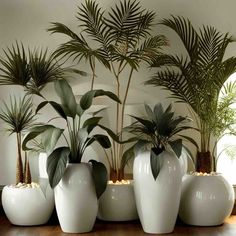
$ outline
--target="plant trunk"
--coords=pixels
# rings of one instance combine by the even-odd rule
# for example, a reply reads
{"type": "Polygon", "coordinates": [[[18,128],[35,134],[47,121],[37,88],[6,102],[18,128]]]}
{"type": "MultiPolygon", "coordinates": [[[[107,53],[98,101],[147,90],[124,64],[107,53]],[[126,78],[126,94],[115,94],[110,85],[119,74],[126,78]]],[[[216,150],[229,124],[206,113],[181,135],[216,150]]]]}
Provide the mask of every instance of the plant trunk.
{"type": "Polygon", "coordinates": [[[25,159],[24,174],[24,183],[29,184],[31,183],[31,173],[30,168],[29,161],[27,157],[27,155],[25,152],[25,159]]]}
{"type": "Polygon", "coordinates": [[[210,151],[206,151],[208,152],[199,152],[197,153],[196,166],[196,171],[199,172],[206,173],[210,173],[212,170],[211,155],[210,151]]]}
{"type": "Polygon", "coordinates": [[[120,181],[124,179],[124,169],[118,169],[118,170],[111,168],[110,171],[110,180],[111,180],[115,183],[116,181],[120,181]]]}
{"type": "Polygon", "coordinates": [[[17,133],[17,147],[18,153],[17,157],[16,170],[16,184],[20,183],[20,182],[22,183],[24,179],[23,178],[23,164],[21,154],[21,134],[19,133],[17,133]]]}

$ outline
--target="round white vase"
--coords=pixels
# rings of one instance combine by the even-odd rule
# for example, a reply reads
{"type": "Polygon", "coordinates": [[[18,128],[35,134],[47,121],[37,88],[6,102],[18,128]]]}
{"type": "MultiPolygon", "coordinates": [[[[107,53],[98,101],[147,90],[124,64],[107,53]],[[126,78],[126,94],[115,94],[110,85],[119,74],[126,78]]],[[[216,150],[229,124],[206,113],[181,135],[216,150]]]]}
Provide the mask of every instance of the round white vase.
{"type": "Polygon", "coordinates": [[[222,224],[224,222],[225,218],[229,216],[232,211],[234,203],[234,190],[232,185],[220,174],[208,176],[197,176],[186,174],[183,178],[181,198],[179,213],[181,220],[185,223],[190,225],[201,226],[213,226],[222,224]]]}
{"type": "Polygon", "coordinates": [[[141,153],[135,158],[133,167],[134,187],[136,202],[138,213],[143,229],[147,233],[154,233],[158,234],[165,233],[169,233],[173,231],[175,224],[178,212],[180,199],[181,185],[181,179],[182,177],[180,169],[180,164],[177,158],[173,152],[163,151],[158,158],[162,159],[163,164],[158,176],[156,180],[154,180],[151,169],[150,162],[150,152],[141,153]]]}
{"type": "Polygon", "coordinates": [[[91,231],[94,225],[97,214],[98,208],[98,203],[94,183],[92,178],[91,167],[88,163],[81,163],[77,164],[68,164],[64,174],[61,180],[54,190],[56,210],[62,231],[69,233],[83,233],[91,231]]]}
{"type": "Polygon", "coordinates": [[[44,191],[40,188],[18,188],[10,186],[4,186],[2,193],[2,203],[4,211],[7,217],[12,224],[16,225],[25,226],[29,226],[45,224],[49,219],[52,213],[54,206],[54,198],[53,191],[48,184],[47,187],[44,191]]]}
{"type": "Polygon", "coordinates": [[[134,220],[138,219],[138,216],[136,207],[134,194],[133,181],[129,181],[131,182],[128,184],[122,184],[108,183],[107,187],[105,191],[102,195],[99,200],[99,204],[98,217],[99,219],[107,221],[127,221],[134,220]]]}

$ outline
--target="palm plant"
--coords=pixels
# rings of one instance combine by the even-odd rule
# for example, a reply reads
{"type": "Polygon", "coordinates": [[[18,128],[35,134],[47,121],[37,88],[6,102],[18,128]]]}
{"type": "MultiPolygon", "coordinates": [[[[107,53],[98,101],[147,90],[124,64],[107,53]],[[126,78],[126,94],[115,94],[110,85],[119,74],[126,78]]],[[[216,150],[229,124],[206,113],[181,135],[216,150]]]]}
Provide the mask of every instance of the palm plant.
{"type": "Polygon", "coordinates": [[[225,83],[230,75],[236,71],[236,58],[232,57],[224,59],[226,49],[230,43],[234,42],[233,38],[228,33],[222,34],[213,27],[209,26],[205,26],[197,32],[192,25],[189,20],[179,17],[173,17],[170,19],[165,19],[160,22],[175,31],[181,40],[187,52],[187,56],[179,55],[164,55],[163,60],[153,61],[152,66],[158,69],[153,77],[146,82],[146,84],[157,86],[161,86],[165,89],[171,91],[171,97],[175,98],[177,102],[181,102],[187,104],[191,111],[200,133],[200,146],[197,151],[196,164],[197,171],[210,172],[215,166],[215,160],[213,157],[211,147],[214,137],[218,138],[235,120],[235,113],[229,105],[235,100],[235,84],[231,83],[232,84],[226,87],[225,83]],[[222,88],[225,90],[225,96],[219,101],[219,95],[222,88]]]}
{"type": "Polygon", "coordinates": [[[64,76],[65,70],[61,68],[61,66],[55,59],[52,54],[48,56],[47,50],[43,51],[43,50],[28,51],[28,54],[27,54],[23,44],[19,45],[16,41],[16,45],[12,45],[12,47],[4,50],[5,58],[0,58],[0,85],[19,85],[24,87],[28,94],[35,94],[40,95],[40,91],[44,88],[46,84],[64,76]]]}
{"type": "Polygon", "coordinates": [[[91,91],[94,87],[96,75],[96,66],[98,62],[108,69],[113,76],[116,86],[115,88],[116,94],[122,104],[116,103],[116,122],[115,127],[106,129],[108,133],[113,140],[109,163],[110,165],[111,173],[115,173],[114,180],[123,178],[124,163],[126,163],[129,152],[124,151],[124,144],[133,140],[124,140],[122,134],[122,130],[124,126],[124,112],[129,90],[134,76],[139,69],[143,62],[149,63],[152,60],[157,60],[161,55],[161,50],[162,46],[166,45],[166,40],[164,36],[160,35],[151,35],[151,31],[154,24],[155,12],[145,10],[141,7],[139,2],[135,0],[127,0],[121,1],[113,7],[106,11],[103,10],[96,1],[90,0],[85,0],[85,3],[78,7],[77,17],[79,24],[79,32],[75,33],[65,25],[61,23],[52,23],[52,27],[47,30],[53,33],[60,33],[68,36],[69,40],[65,43],[61,44],[55,52],[55,56],[60,57],[67,57],[79,62],[83,59],[88,61],[92,72],[91,91]],[[121,80],[124,76],[127,81],[124,90],[124,96],[121,95],[121,80]]]}
{"type": "Polygon", "coordinates": [[[25,95],[23,98],[10,97],[10,101],[8,105],[5,101],[3,104],[3,108],[0,109],[0,119],[6,123],[7,127],[6,131],[10,133],[10,135],[15,133],[16,134],[17,144],[17,148],[18,152],[16,168],[16,184],[24,182],[26,183],[30,183],[31,181],[29,166],[29,162],[28,161],[27,156],[25,156],[25,172],[23,169],[23,164],[21,151],[22,141],[22,134],[32,125],[35,120],[35,116],[33,111],[32,108],[32,103],[31,98],[27,98],[25,95]]]}
{"type": "MultiPolygon", "coordinates": [[[[111,144],[108,137],[102,134],[92,134],[92,132],[98,125],[102,117],[95,116],[90,118],[84,119],[85,112],[91,107],[93,98],[100,96],[106,96],[117,102],[119,102],[118,98],[112,92],[101,90],[92,90],[84,94],[81,98],[79,103],[77,103],[71,87],[65,80],[57,80],[55,83],[55,90],[61,101],[61,104],[51,101],[44,101],[38,105],[37,112],[42,109],[45,105],[50,104],[59,115],[65,120],[66,124],[65,130],[49,124],[40,125],[33,127],[25,137],[23,143],[23,150],[31,150],[27,145],[28,142],[34,139],[39,135],[44,134],[42,141],[45,147],[46,146],[54,147],[61,135],[65,138],[66,146],[59,147],[53,150],[48,157],[47,166],[47,170],[50,184],[53,188],[58,184],[62,177],[66,168],[66,163],[80,163],[85,151],[93,142],[97,141],[105,149],[110,148],[111,144]],[[68,136],[64,133],[68,131],[68,136]]],[[[106,169],[103,164],[92,159],[91,161],[93,168],[93,176],[98,198],[105,189],[107,180],[106,177],[106,169]]]]}
{"type": "Polygon", "coordinates": [[[166,150],[172,149],[178,158],[180,157],[182,150],[182,138],[186,138],[186,136],[182,134],[178,134],[181,132],[192,127],[185,125],[190,120],[186,117],[181,116],[175,117],[172,108],[170,104],[165,110],[160,102],[154,106],[153,110],[152,108],[145,104],[146,116],[142,118],[136,116],[132,116],[136,121],[125,129],[136,136],[138,140],[136,144],[133,146],[133,150],[136,149],[136,151],[142,149],[149,147],[151,150],[150,154],[150,158],[151,168],[154,179],[156,179],[158,175],[161,168],[161,162],[159,158],[159,154],[166,150]]]}

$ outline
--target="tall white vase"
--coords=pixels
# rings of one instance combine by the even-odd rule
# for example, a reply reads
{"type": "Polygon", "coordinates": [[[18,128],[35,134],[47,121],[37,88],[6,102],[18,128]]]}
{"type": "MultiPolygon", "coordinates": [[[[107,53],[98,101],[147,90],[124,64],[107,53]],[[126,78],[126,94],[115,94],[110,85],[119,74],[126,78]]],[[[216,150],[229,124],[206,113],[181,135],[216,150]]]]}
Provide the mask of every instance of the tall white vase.
{"type": "Polygon", "coordinates": [[[169,233],[173,231],[175,224],[178,212],[180,199],[181,187],[181,177],[180,164],[177,158],[173,152],[165,151],[161,153],[159,158],[161,158],[163,162],[163,165],[158,176],[156,180],[154,180],[151,169],[150,164],[150,152],[140,153],[135,159],[133,169],[134,187],[136,203],[139,216],[143,229],[147,233],[169,233]]]}
{"type": "Polygon", "coordinates": [[[94,183],[92,177],[91,170],[91,166],[86,163],[81,163],[79,164],[68,164],[68,165],[62,179],[56,187],[54,191],[55,195],[55,199],[56,209],[61,228],[64,232],[69,233],[82,233],[91,231],[94,225],[98,209],[98,203],[95,190],[94,183]]]}

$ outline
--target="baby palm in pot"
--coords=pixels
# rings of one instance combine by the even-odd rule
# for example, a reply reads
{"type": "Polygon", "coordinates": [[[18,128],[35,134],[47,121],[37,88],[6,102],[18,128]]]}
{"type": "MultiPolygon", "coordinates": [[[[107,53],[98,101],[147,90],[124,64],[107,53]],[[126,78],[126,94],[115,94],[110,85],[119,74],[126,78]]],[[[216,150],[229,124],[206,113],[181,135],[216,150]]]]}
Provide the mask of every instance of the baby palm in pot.
{"type": "Polygon", "coordinates": [[[22,143],[22,136],[35,122],[35,117],[32,107],[33,105],[30,97],[25,96],[22,98],[11,97],[9,104],[5,101],[0,111],[0,119],[7,124],[7,131],[11,134],[16,134],[17,148],[16,178],[16,183],[11,185],[5,186],[2,193],[2,202],[5,213],[11,223],[17,225],[38,225],[46,223],[51,215],[54,205],[53,193],[50,187],[45,189],[41,188],[39,184],[31,182],[31,175],[29,161],[27,156],[27,152],[25,152],[24,165],[23,164],[22,149],[21,151],[22,143]]]}
{"type": "Polygon", "coordinates": [[[138,212],[142,226],[145,232],[150,233],[169,233],[173,231],[179,207],[181,187],[181,179],[182,177],[178,157],[180,157],[182,149],[182,141],[183,135],[178,133],[191,127],[186,125],[188,118],[180,116],[175,117],[170,104],[165,110],[159,102],[152,110],[148,105],[145,105],[146,117],[143,118],[132,116],[136,121],[131,126],[127,127],[128,131],[137,136],[138,140],[134,147],[136,154],[133,168],[134,180],[134,186],[136,202],[138,212]]]}
{"type": "Polygon", "coordinates": [[[79,233],[91,231],[96,219],[98,207],[98,202],[97,200],[106,188],[107,180],[107,172],[105,166],[101,163],[91,159],[89,164],[82,162],[86,148],[96,141],[104,148],[110,148],[110,142],[107,136],[100,134],[92,134],[92,132],[102,118],[98,116],[87,118],[84,113],[91,107],[93,98],[105,95],[116,101],[120,101],[113,93],[102,90],[91,90],[82,96],[79,103],[77,103],[71,87],[65,80],[59,80],[55,82],[55,90],[61,101],[61,104],[53,101],[44,101],[38,106],[37,111],[41,110],[45,105],[50,104],[66,123],[66,128],[62,129],[48,124],[41,125],[34,127],[31,131],[25,138],[22,144],[26,150],[30,147],[26,146],[28,142],[36,137],[49,128],[57,130],[57,135],[46,138],[50,142],[56,142],[62,134],[66,141],[66,145],[58,148],[54,149],[47,159],[47,169],[50,185],[54,188],[56,209],[61,227],[64,232],[75,233],[79,233]]]}

